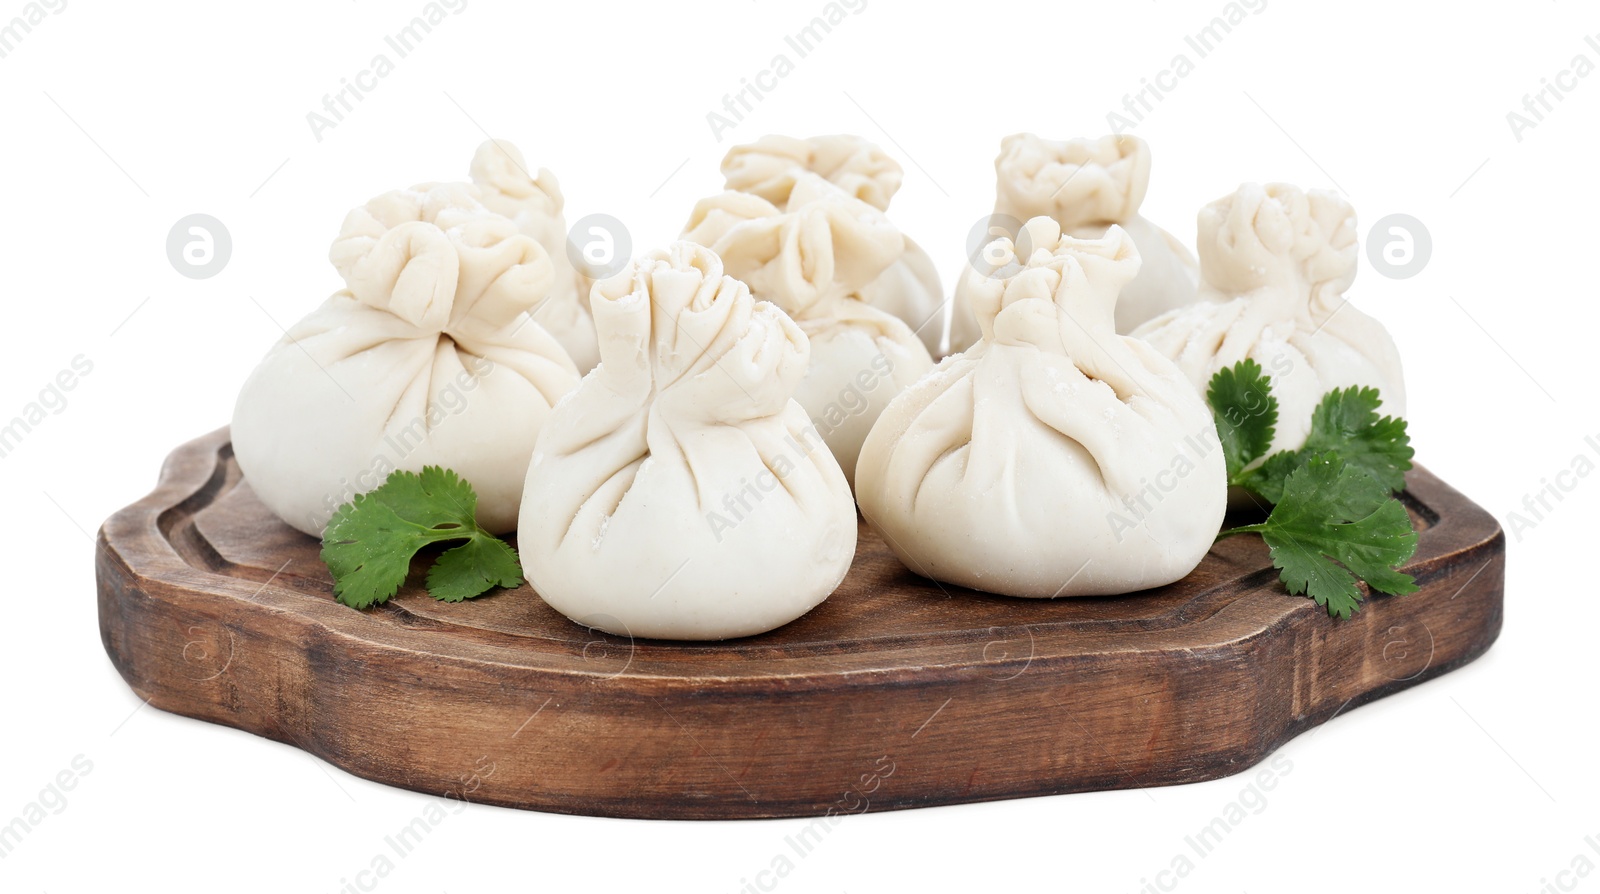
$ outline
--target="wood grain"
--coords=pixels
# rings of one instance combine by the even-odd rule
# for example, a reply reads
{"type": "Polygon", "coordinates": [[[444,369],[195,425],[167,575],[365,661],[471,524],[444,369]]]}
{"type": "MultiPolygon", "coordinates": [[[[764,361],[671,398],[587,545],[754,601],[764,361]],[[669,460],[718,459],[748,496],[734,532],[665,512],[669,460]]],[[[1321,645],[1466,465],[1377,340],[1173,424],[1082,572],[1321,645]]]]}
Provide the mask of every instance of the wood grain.
{"type": "Polygon", "coordinates": [[[1406,499],[1421,529],[1419,553],[1408,568],[1424,589],[1410,597],[1373,599],[1350,621],[1334,622],[1308,600],[1284,594],[1258,537],[1219,543],[1196,572],[1176,585],[1128,597],[1047,601],[1008,599],[941,585],[908,572],[864,527],[855,566],[837,594],[809,615],[773,633],[720,644],[639,641],[590,631],[561,617],[526,587],[461,604],[438,603],[414,586],[376,611],[358,612],[336,603],[317,542],[274,519],[239,476],[225,429],[181,447],[168,460],[155,493],[107,520],[97,541],[100,622],[106,653],[134,691],[162,710],[239,728],[302,748],[359,776],[435,795],[554,812],[644,818],[746,818],[838,814],[1214,779],[1250,769],[1289,739],[1351,709],[1457,668],[1486,652],[1501,630],[1505,541],[1496,520],[1423,469],[1411,473],[1406,499]]]}

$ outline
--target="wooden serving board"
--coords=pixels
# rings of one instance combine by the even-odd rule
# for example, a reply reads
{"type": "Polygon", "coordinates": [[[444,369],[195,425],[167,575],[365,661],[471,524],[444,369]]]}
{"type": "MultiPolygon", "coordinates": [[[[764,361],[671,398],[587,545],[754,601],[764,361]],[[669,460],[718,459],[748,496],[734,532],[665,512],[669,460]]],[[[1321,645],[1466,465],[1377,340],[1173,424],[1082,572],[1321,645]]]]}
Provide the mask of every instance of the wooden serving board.
{"type": "Polygon", "coordinates": [[[297,746],[362,777],[435,795],[554,812],[644,818],[750,818],[848,813],[1207,780],[1249,769],[1291,738],[1353,708],[1458,668],[1487,651],[1503,624],[1504,536],[1492,517],[1423,469],[1410,474],[1407,501],[1422,531],[1411,566],[1423,591],[1403,598],[1374,597],[1352,620],[1335,622],[1308,600],[1283,593],[1259,537],[1231,538],[1216,546],[1197,571],[1177,585],[1124,598],[1013,600],[937,584],[908,572],[864,527],[854,568],[834,597],[802,619],[769,634],[718,644],[638,641],[592,632],[555,613],[527,587],[459,604],[439,604],[413,585],[381,608],[360,613],[335,602],[317,542],[277,521],[242,480],[225,429],[175,451],[154,494],[108,519],[98,538],[99,611],[104,648],[132,689],[160,709],[245,730],[297,746]]]}

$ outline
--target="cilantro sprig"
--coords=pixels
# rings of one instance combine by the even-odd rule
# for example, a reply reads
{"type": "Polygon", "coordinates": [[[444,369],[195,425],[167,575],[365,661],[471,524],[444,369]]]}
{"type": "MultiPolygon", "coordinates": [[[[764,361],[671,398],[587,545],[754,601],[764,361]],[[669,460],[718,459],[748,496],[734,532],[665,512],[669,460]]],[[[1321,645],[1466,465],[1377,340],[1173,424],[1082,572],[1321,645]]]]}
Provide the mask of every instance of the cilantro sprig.
{"type": "Polygon", "coordinates": [[[1419,589],[1412,577],[1396,570],[1414,555],[1418,538],[1404,505],[1394,498],[1415,455],[1403,420],[1377,415],[1381,400],[1376,389],[1354,387],[1326,394],[1314,413],[1305,446],[1266,457],[1275,433],[1280,407],[1271,393],[1271,380],[1256,362],[1247,360],[1215,374],[1207,391],[1224,451],[1229,484],[1249,490],[1274,506],[1266,521],[1221,532],[1218,539],[1249,533],[1261,534],[1290,595],[1307,595],[1336,618],[1347,618],[1359,609],[1362,597],[1357,581],[1364,580],[1372,591],[1401,596],[1419,589]]]}
{"type": "Polygon", "coordinates": [[[483,530],[476,521],[477,496],[471,485],[452,471],[430,466],[419,473],[396,471],[377,489],[357,496],[334,512],[324,534],[321,556],[334,576],[336,599],[358,610],[388,601],[408,578],[413,557],[430,544],[467,541],[442,553],[427,575],[427,589],[438,601],[457,602],[478,596],[496,587],[514,587],[522,584],[521,564],[509,544],[483,530]]]}
{"type": "Polygon", "coordinates": [[[1254,360],[1246,360],[1234,366],[1219,370],[1211,380],[1208,397],[1223,448],[1230,486],[1245,486],[1245,467],[1268,451],[1275,435],[1279,411],[1277,400],[1270,393],[1270,380],[1254,360]]]}

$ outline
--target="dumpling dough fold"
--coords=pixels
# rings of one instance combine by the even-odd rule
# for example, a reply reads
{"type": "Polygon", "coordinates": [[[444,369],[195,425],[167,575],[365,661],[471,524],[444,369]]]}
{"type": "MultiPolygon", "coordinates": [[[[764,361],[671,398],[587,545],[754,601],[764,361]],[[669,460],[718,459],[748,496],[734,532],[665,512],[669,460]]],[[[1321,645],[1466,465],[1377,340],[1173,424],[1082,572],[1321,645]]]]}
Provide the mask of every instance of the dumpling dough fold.
{"type": "Polygon", "coordinates": [[[1093,241],[1063,235],[1054,220],[1040,216],[1025,223],[1018,244],[998,239],[993,256],[1010,258],[998,267],[969,270],[962,284],[982,337],[969,351],[950,357],[891,403],[868,436],[859,460],[855,487],[863,516],[913,571],[943,581],[1010,596],[1041,597],[1121,594],[1174,582],[1193,570],[1210,547],[1223,519],[1226,500],[1225,465],[1209,410],[1172,363],[1141,342],[1115,333],[1114,313],[1119,291],[1135,278],[1141,260],[1131,237],[1118,226],[1093,241]]]}
{"type": "MultiPolygon", "coordinates": [[[[1150,181],[1151,155],[1147,142],[1131,135],[1052,141],[1025,132],[1006,137],[996,161],[997,193],[990,233],[1015,232],[1021,223],[1039,215],[1053,218],[1066,234],[1083,239],[1099,238],[1114,224],[1130,234],[1143,261],[1138,274],[1123,291],[1116,306],[1116,331],[1126,334],[1158,314],[1194,302],[1197,276],[1196,259],[1180,241],[1139,214],[1150,181]]],[[[958,293],[952,322],[951,351],[963,350],[979,337],[977,321],[958,293]]]]}
{"type": "Polygon", "coordinates": [[[503,140],[489,140],[480,145],[471,163],[471,180],[477,189],[476,196],[489,209],[512,220],[521,232],[543,246],[552,266],[551,285],[547,298],[533,311],[533,318],[548,330],[569,353],[580,372],[586,372],[598,362],[596,339],[587,300],[590,283],[573,265],[568,253],[568,228],[563,214],[564,200],[556,175],[541,167],[534,177],[517,147],[503,140]]]}
{"type": "MultiPolygon", "coordinates": [[[[829,135],[803,139],[771,134],[755,142],[732,148],[722,163],[726,189],[758,196],[777,207],[785,207],[796,184],[807,172],[819,175],[846,193],[880,211],[886,211],[903,181],[903,168],[877,146],[855,135],[829,135]]],[[[947,302],[937,269],[924,249],[908,236],[904,236],[904,253],[875,279],[862,285],[855,294],[863,303],[893,315],[910,326],[932,356],[940,356],[947,302]]]]}
{"type": "Polygon", "coordinates": [[[1290,184],[1248,184],[1202,209],[1198,219],[1200,264],[1204,280],[1199,303],[1167,313],[1139,328],[1134,334],[1174,361],[1202,395],[1215,372],[1251,358],[1268,374],[1281,409],[1270,453],[1304,446],[1315,407],[1327,392],[1353,386],[1372,387],[1380,392],[1383,414],[1405,417],[1406,400],[1401,361],[1394,341],[1379,322],[1355,308],[1344,297],[1356,274],[1358,248],[1353,207],[1334,191],[1304,191],[1290,184]]]}
{"type": "Polygon", "coordinates": [[[806,372],[809,356],[807,337],[776,305],[754,301],[746,284],[727,276],[715,252],[683,241],[636,259],[628,269],[595,285],[592,298],[602,361],[553,412],[541,433],[527,477],[518,541],[529,581],[545,601],[578,623],[622,635],[710,641],[759,633],[792,621],[825,599],[841,582],[855,555],[856,521],[853,500],[841,470],[792,396],[806,372]]]}
{"type": "Polygon", "coordinates": [[[881,411],[892,398],[934,365],[925,347],[902,320],[861,300],[858,292],[904,255],[904,239],[879,211],[812,173],[799,174],[783,208],[755,195],[730,191],[699,202],[685,231],[685,239],[711,247],[723,260],[728,274],[746,282],[757,298],[775,303],[799,324],[811,342],[810,367],[795,396],[816,424],[849,479],[853,476],[859,446],[881,411]]]}
{"type": "Polygon", "coordinates": [[[542,300],[550,287],[551,265],[545,251],[508,220],[484,208],[465,184],[433,184],[387,193],[350,212],[329,255],[347,286],[295,325],[265,357],[242,388],[233,416],[232,441],[239,466],[258,497],[288,524],[319,537],[334,510],[357,494],[378,487],[395,468],[416,471],[429,464],[450,467],[473,485],[479,495],[478,518],[492,532],[512,530],[535,437],[551,406],[578,383],[578,372],[563,348],[527,312],[542,300]]]}

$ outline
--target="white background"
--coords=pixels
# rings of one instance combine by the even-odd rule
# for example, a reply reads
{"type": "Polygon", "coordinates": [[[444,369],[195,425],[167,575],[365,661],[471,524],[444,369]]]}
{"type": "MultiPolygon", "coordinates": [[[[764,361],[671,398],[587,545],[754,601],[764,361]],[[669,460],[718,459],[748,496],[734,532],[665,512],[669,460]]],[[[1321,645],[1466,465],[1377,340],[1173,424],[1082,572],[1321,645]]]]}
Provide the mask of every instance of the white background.
{"type": "MultiPolygon", "coordinates": [[[[0,825],[19,814],[79,754],[94,770],[0,865],[4,891],[97,891],[137,877],[168,890],[339,891],[429,799],[356,779],[284,745],[142,707],[105,658],[96,628],[91,534],[106,515],[146,494],[172,447],[227,423],[236,390],[268,345],[337,286],[325,250],[345,210],[378,192],[422,180],[460,178],[486,128],[558,174],[568,198],[567,221],[601,210],[628,222],[638,248],[673,238],[695,200],[720,188],[718,162],[729,145],[768,133],[857,132],[880,143],[908,169],[889,214],[953,275],[967,229],[992,206],[998,139],[1021,129],[1057,138],[1106,132],[1106,113],[1189,48],[1182,42],[1225,8],[1221,0],[940,4],[868,0],[719,144],[705,118],[823,8],[822,0],[531,4],[469,0],[319,142],[305,116],[369,62],[424,3],[68,3],[0,59],[0,177],[1,417],[8,420],[79,354],[94,364],[69,401],[0,462],[5,620],[0,626],[0,825]],[[167,229],[194,211],[221,218],[235,240],[230,265],[209,281],[180,278],[165,256],[167,229]]],[[[1195,210],[1248,178],[1343,189],[1366,225],[1393,211],[1415,215],[1431,230],[1435,252],[1423,274],[1396,282],[1363,265],[1351,296],[1392,330],[1404,354],[1418,459],[1503,519],[1600,439],[1596,396],[1596,146],[1600,75],[1584,77],[1547,119],[1516,137],[1505,116],[1582,53],[1599,64],[1600,15],[1578,3],[1272,3],[1246,20],[1136,128],[1156,153],[1146,215],[1192,243],[1195,210]]],[[[1595,769],[1593,522],[1600,480],[1583,479],[1547,519],[1511,538],[1505,635],[1487,657],[1459,672],[1347,715],[1282,750],[1294,768],[1256,813],[1177,886],[1184,891],[1596,890],[1600,876],[1562,875],[1600,834],[1600,785],[1595,769]]],[[[1139,891],[1246,786],[1242,778],[1178,788],[1071,796],[852,817],[779,884],[782,891],[994,890],[1139,891]]],[[[450,817],[378,887],[385,891],[554,890],[738,891],[782,849],[796,822],[651,823],[565,817],[474,806],[450,817]]],[[[19,0],[0,0],[0,23],[25,8],[19,0]]]]}

